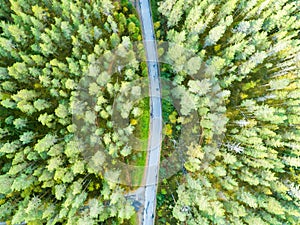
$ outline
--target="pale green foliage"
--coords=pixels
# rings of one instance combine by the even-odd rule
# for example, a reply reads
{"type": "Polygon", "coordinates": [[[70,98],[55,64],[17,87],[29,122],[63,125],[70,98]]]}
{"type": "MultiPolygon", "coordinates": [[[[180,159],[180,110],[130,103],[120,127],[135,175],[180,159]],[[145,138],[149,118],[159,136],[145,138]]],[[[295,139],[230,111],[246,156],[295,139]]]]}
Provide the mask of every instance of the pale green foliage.
{"type": "Polygon", "coordinates": [[[68,116],[68,111],[67,107],[63,104],[59,104],[59,105],[55,110],[55,114],[60,118],[64,118],[68,116]]]}
{"type": "Polygon", "coordinates": [[[196,81],[192,80],[189,81],[188,85],[190,89],[189,90],[194,93],[198,94],[200,96],[204,95],[208,93],[211,87],[211,83],[210,83],[209,79],[202,79],[201,81],[197,80],[196,81]]]}
{"type": "Polygon", "coordinates": [[[187,62],[186,69],[187,73],[191,75],[196,74],[200,68],[201,66],[202,61],[200,57],[193,57],[187,62]]]}
{"type": "Polygon", "coordinates": [[[15,63],[12,67],[8,67],[8,71],[10,76],[14,77],[15,79],[20,80],[25,79],[25,74],[23,73],[27,73],[27,71],[25,63],[15,63]]]}
{"type": "Polygon", "coordinates": [[[111,200],[111,204],[115,204],[119,202],[123,199],[123,195],[121,191],[122,190],[119,190],[115,192],[113,194],[112,192],[111,200]]]}
{"type": "Polygon", "coordinates": [[[62,185],[56,185],[55,188],[55,195],[56,199],[61,200],[62,198],[63,197],[64,197],[66,189],[66,187],[63,183],[62,185]]]}
{"type": "Polygon", "coordinates": [[[47,153],[48,155],[53,156],[58,156],[62,154],[63,150],[63,144],[61,143],[57,143],[59,144],[54,144],[49,150],[47,153]]]}
{"type": "Polygon", "coordinates": [[[131,202],[126,202],[125,206],[123,206],[120,208],[119,215],[118,214],[119,218],[130,219],[134,214],[135,213],[134,208],[130,203],[131,202]]]}
{"type": "Polygon", "coordinates": [[[73,81],[75,80],[67,79],[65,83],[65,85],[67,89],[71,89],[71,90],[75,89],[76,85],[77,84],[73,81]]]}
{"type": "Polygon", "coordinates": [[[13,179],[11,178],[7,175],[1,175],[0,178],[0,193],[2,194],[6,194],[10,193],[11,189],[11,186],[13,182],[13,179]]]}
{"type": "Polygon", "coordinates": [[[47,134],[44,138],[40,139],[34,147],[34,150],[40,153],[47,150],[48,149],[53,145],[55,144],[56,140],[57,139],[55,135],[49,134],[47,134]]]}
{"type": "Polygon", "coordinates": [[[93,224],[93,219],[90,217],[86,217],[88,216],[84,217],[83,217],[78,220],[78,224],[87,225],[93,224]]]}
{"type": "Polygon", "coordinates": [[[91,43],[91,39],[92,37],[88,29],[85,25],[81,24],[80,23],[78,31],[79,35],[79,36],[84,42],[91,43]]]}
{"type": "Polygon", "coordinates": [[[121,150],[120,154],[121,152],[121,155],[125,157],[131,154],[132,150],[130,146],[126,146],[121,150]]]}
{"type": "Polygon", "coordinates": [[[169,18],[168,21],[168,25],[171,26],[176,25],[180,19],[182,15],[183,11],[182,9],[184,4],[184,2],[183,0],[179,1],[172,0],[168,0],[166,1],[162,1],[159,7],[159,10],[165,15],[169,18]]]}
{"type": "Polygon", "coordinates": [[[29,202],[26,209],[25,210],[26,213],[29,214],[30,214],[35,211],[35,212],[39,211],[37,209],[40,207],[41,203],[41,199],[37,197],[33,197],[29,202]]]}
{"type": "Polygon", "coordinates": [[[23,144],[27,144],[31,142],[33,139],[35,135],[32,131],[27,131],[29,132],[25,132],[21,135],[20,136],[20,140],[23,144]]]}
{"type": "Polygon", "coordinates": [[[258,204],[255,195],[254,197],[251,193],[247,192],[241,190],[239,199],[243,202],[250,206],[252,208],[257,208],[258,206],[258,204]]]}
{"type": "Polygon", "coordinates": [[[52,158],[48,160],[48,162],[47,169],[51,172],[55,171],[57,169],[61,166],[62,166],[63,162],[61,158],[59,157],[54,157],[56,158],[52,158]]]}
{"type": "Polygon", "coordinates": [[[1,105],[5,107],[6,108],[12,108],[10,109],[16,108],[16,106],[15,102],[14,102],[9,99],[6,99],[1,101],[1,105]]]}
{"type": "Polygon", "coordinates": [[[43,8],[37,5],[33,5],[35,6],[32,6],[32,10],[34,14],[34,16],[40,20],[43,20],[47,15],[46,10],[43,8]]]}
{"type": "Polygon", "coordinates": [[[213,76],[219,74],[220,74],[221,71],[225,65],[225,59],[224,59],[220,57],[214,56],[208,63],[207,70],[206,68],[206,73],[207,73],[213,76]]]}
{"type": "Polygon", "coordinates": [[[191,95],[186,95],[181,97],[182,98],[180,104],[181,104],[181,108],[180,110],[181,114],[185,116],[189,115],[192,111],[196,109],[196,98],[192,98],[194,97],[191,95]]]}
{"type": "Polygon", "coordinates": [[[89,87],[89,94],[92,95],[97,95],[99,93],[100,87],[95,83],[91,83],[89,87]]]}
{"type": "Polygon", "coordinates": [[[53,116],[55,115],[50,114],[50,115],[47,113],[43,113],[45,114],[41,114],[38,119],[38,121],[40,121],[42,125],[46,126],[50,128],[53,127],[53,121],[55,117],[53,116]]]}
{"type": "Polygon", "coordinates": [[[97,151],[91,159],[92,166],[99,170],[102,166],[102,165],[105,161],[105,156],[103,152],[101,151],[97,151]]]}
{"type": "Polygon", "coordinates": [[[139,107],[134,107],[132,111],[132,113],[135,118],[139,117],[142,113],[142,109],[138,108],[139,107]]]}
{"type": "Polygon", "coordinates": [[[18,164],[12,166],[8,172],[7,174],[11,175],[15,175],[21,172],[28,167],[28,163],[26,162],[18,164]]]}
{"type": "Polygon", "coordinates": [[[43,99],[39,99],[35,101],[34,102],[34,107],[39,111],[49,108],[51,105],[50,103],[43,99]]]}
{"type": "Polygon", "coordinates": [[[220,167],[216,167],[214,173],[216,177],[221,177],[226,176],[226,171],[223,167],[219,166],[220,167]]]}
{"type": "Polygon", "coordinates": [[[6,82],[2,82],[1,85],[3,89],[8,91],[13,92],[16,88],[16,84],[10,81],[4,81],[6,82]]]}
{"type": "MultiPolygon", "coordinates": [[[[300,165],[299,140],[299,60],[300,42],[298,37],[300,26],[296,0],[268,1],[239,1],[235,0],[225,1],[204,0],[200,1],[186,1],[183,6],[181,1],[170,0],[159,2],[159,11],[168,21],[164,24],[169,28],[166,32],[167,41],[172,42],[167,50],[166,57],[170,65],[162,68],[170,73],[173,83],[180,86],[172,89],[174,95],[186,109],[187,115],[191,115],[191,108],[195,107],[200,116],[199,121],[201,134],[200,139],[194,139],[200,146],[190,146],[187,150],[187,159],[181,160],[188,174],[179,175],[175,178],[170,178],[170,183],[177,182],[181,183],[177,189],[177,197],[169,194],[175,191],[172,187],[166,196],[167,202],[157,209],[170,224],[176,222],[167,215],[171,207],[178,224],[298,224],[300,212],[297,197],[299,182],[297,173],[300,165]],[[187,87],[193,98],[186,98],[183,93],[187,87]],[[194,56],[199,57],[199,61],[191,61],[194,56]],[[180,9],[177,18],[171,17],[180,9]],[[289,182],[295,183],[292,187],[289,182]],[[199,71],[194,74],[199,67],[199,71]]],[[[183,123],[187,120],[179,116],[178,121],[183,123]]]]}
{"type": "Polygon", "coordinates": [[[283,157],[283,160],[285,163],[286,164],[293,167],[299,168],[300,166],[300,158],[298,157],[283,157]]]}
{"type": "Polygon", "coordinates": [[[72,202],[72,207],[75,208],[79,208],[86,199],[87,197],[87,193],[85,192],[83,192],[81,193],[75,197],[73,204],[72,202]]]}
{"type": "Polygon", "coordinates": [[[224,33],[226,28],[224,25],[219,25],[221,26],[217,26],[210,30],[209,33],[208,37],[205,39],[205,43],[204,46],[210,46],[216,44],[216,43],[221,37],[224,33]]]}
{"type": "Polygon", "coordinates": [[[85,121],[90,124],[94,124],[96,119],[96,115],[95,112],[90,111],[86,111],[85,116],[85,121]]]}
{"type": "Polygon", "coordinates": [[[34,183],[35,179],[34,177],[29,177],[24,174],[21,174],[21,175],[14,179],[13,183],[12,184],[11,189],[17,191],[24,190],[34,183]]]}
{"type": "Polygon", "coordinates": [[[14,39],[16,42],[20,42],[25,41],[26,37],[26,34],[22,27],[21,27],[17,25],[13,25],[13,24],[8,26],[8,30],[12,35],[14,39]]]}
{"type": "Polygon", "coordinates": [[[102,0],[101,3],[103,8],[102,9],[104,13],[109,14],[110,12],[114,7],[111,1],[109,0],[102,0]]]}
{"type": "Polygon", "coordinates": [[[19,146],[19,143],[16,141],[12,142],[9,142],[5,143],[2,147],[1,145],[0,152],[5,153],[12,153],[16,151],[19,146]]]}
{"type": "Polygon", "coordinates": [[[271,89],[283,89],[289,85],[290,81],[289,79],[281,79],[277,80],[271,80],[269,84],[271,89]]]}
{"type": "Polygon", "coordinates": [[[76,156],[82,151],[83,151],[82,145],[76,140],[71,140],[71,141],[67,143],[65,149],[64,153],[65,153],[67,157],[71,158],[76,156]]]}
{"type": "Polygon", "coordinates": [[[23,218],[26,216],[24,215],[26,215],[23,207],[20,207],[20,208],[15,214],[12,219],[12,223],[15,224],[19,224],[25,221],[24,220],[23,218]]]}
{"type": "Polygon", "coordinates": [[[55,212],[55,206],[53,204],[49,204],[51,205],[48,205],[46,209],[45,209],[43,213],[42,218],[47,219],[51,217],[55,212]]]}
{"type": "Polygon", "coordinates": [[[76,161],[73,166],[72,169],[75,175],[76,174],[83,174],[85,170],[84,168],[84,164],[85,165],[83,161],[76,161]]]}
{"type": "Polygon", "coordinates": [[[31,102],[28,102],[24,100],[22,100],[17,103],[17,107],[23,112],[29,115],[32,115],[36,110],[33,106],[31,102]]]}

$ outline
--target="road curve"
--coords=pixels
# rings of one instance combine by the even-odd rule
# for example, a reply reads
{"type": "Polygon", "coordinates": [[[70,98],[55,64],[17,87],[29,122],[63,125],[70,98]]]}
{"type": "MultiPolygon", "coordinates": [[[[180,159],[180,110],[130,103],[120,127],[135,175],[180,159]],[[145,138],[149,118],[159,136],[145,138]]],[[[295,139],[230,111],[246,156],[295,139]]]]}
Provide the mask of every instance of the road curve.
{"type": "Polygon", "coordinates": [[[162,118],[161,95],[158,58],[157,53],[157,49],[151,13],[151,8],[149,0],[139,0],[137,7],[139,7],[140,16],[142,27],[143,38],[146,55],[148,70],[149,81],[150,113],[150,120],[149,139],[148,146],[147,163],[144,180],[145,189],[144,194],[144,206],[142,222],[143,225],[153,225],[155,220],[157,185],[158,181],[160,158],[160,154],[162,134],[162,118]]]}

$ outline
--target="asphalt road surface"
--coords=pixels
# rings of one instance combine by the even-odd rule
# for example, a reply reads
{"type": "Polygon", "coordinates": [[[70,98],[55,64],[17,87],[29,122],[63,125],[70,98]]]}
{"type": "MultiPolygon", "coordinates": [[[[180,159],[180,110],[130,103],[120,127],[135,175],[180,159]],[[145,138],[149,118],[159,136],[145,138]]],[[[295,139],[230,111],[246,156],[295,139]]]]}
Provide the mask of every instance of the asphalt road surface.
{"type": "Polygon", "coordinates": [[[144,205],[142,224],[145,225],[153,225],[154,223],[156,207],[156,198],[158,178],[159,173],[160,155],[162,132],[162,120],[161,97],[159,73],[159,67],[157,53],[157,49],[153,25],[150,4],[148,0],[139,0],[138,4],[142,26],[144,45],[146,52],[149,79],[150,109],[150,125],[148,149],[147,160],[147,165],[145,173],[145,177],[144,205]]]}

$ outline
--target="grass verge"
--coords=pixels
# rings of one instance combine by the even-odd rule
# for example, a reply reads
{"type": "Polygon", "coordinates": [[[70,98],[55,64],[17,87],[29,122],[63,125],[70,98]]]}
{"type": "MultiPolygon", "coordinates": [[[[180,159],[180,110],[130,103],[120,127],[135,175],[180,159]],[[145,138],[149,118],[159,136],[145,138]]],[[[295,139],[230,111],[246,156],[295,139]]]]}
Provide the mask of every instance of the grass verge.
{"type": "Polygon", "coordinates": [[[131,165],[140,166],[141,168],[140,170],[136,170],[131,176],[132,184],[141,184],[143,178],[147,155],[148,141],[149,132],[150,114],[150,109],[149,98],[145,98],[139,103],[138,107],[143,111],[141,116],[137,119],[137,122],[135,132],[135,136],[141,141],[141,145],[139,150],[135,152],[134,156],[133,154],[131,165]]]}

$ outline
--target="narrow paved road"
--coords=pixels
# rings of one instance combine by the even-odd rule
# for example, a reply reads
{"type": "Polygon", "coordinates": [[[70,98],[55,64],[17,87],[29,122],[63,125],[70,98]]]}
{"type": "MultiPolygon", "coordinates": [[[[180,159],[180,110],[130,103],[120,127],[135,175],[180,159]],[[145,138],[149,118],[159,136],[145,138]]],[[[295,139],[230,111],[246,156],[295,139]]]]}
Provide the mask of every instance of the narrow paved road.
{"type": "Polygon", "coordinates": [[[147,160],[147,165],[144,178],[145,184],[144,208],[142,222],[143,225],[153,225],[154,223],[156,207],[156,198],[158,178],[159,173],[160,155],[162,132],[162,119],[161,98],[159,68],[156,42],[155,37],[149,0],[139,0],[138,4],[142,26],[144,45],[146,52],[147,64],[148,68],[150,103],[150,110],[151,114],[150,119],[150,125],[148,149],[147,160]]]}

